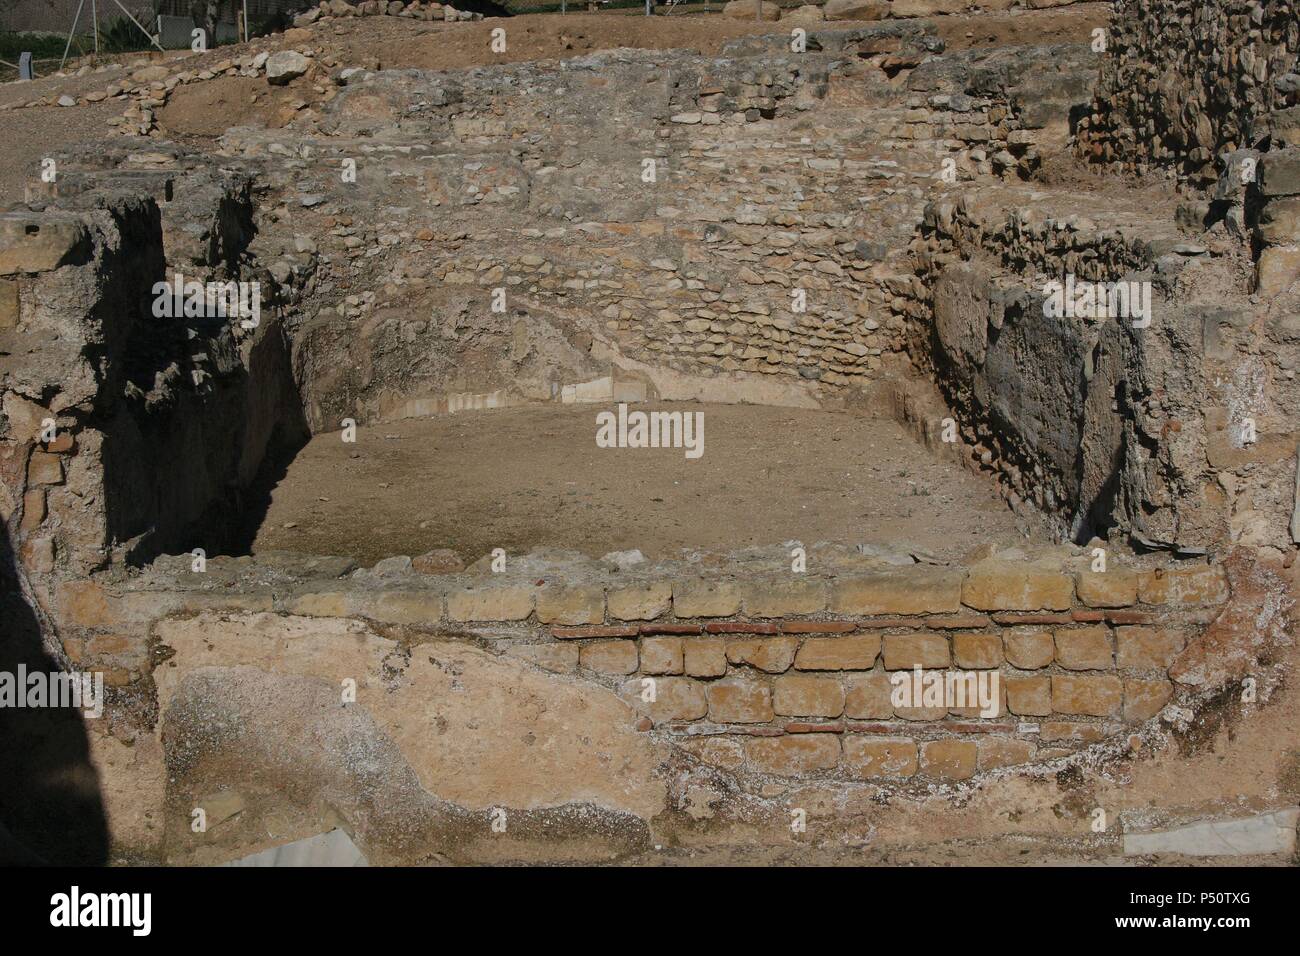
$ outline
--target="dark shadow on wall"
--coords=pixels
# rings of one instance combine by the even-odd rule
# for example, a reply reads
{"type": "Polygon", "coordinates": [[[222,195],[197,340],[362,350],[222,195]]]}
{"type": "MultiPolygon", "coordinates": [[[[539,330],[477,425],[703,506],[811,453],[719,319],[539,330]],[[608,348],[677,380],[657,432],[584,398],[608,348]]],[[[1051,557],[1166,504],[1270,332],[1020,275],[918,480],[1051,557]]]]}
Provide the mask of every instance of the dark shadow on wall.
{"type": "MultiPolygon", "coordinates": [[[[105,865],[108,860],[109,839],[106,814],[100,794],[97,773],[90,761],[86,724],[81,711],[74,708],[21,708],[0,705],[0,865],[105,865]]],[[[59,666],[44,650],[37,616],[22,595],[16,568],[16,559],[6,529],[0,523],[0,672],[17,675],[20,664],[29,672],[57,673],[59,666]]]]}
{"type": "MultiPolygon", "coordinates": [[[[246,554],[270,504],[271,489],[282,479],[292,458],[308,442],[310,432],[291,368],[290,344],[279,318],[268,320],[240,362],[230,361],[232,367],[201,391],[187,386],[183,375],[164,401],[129,400],[117,404],[113,417],[104,423],[105,508],[110,540],[123,549],[127,564],[144,565],[161,554],[183,554],[202,547],[208,555],[246,554]]],[[[232,355],[237,350],[222,318],[196,327],[205,349],[232,355]]],[[[167,353],[142,363],[145,370],[166,367],[167,353]]]]}
{"type": "Polygon", "coordinates": [[[213,549],[208,553],[238,556],[252,554],[253,544],[271,506],[274,489],[285,477],[293,460],[310,439],[304,420],[289,427],[277,426],[268,445],[262,464],[253,482],[238,494],[238,503],[231,519],[228,514],[223,520],[213,516],[206,525],[213,533],[213,549]]]}

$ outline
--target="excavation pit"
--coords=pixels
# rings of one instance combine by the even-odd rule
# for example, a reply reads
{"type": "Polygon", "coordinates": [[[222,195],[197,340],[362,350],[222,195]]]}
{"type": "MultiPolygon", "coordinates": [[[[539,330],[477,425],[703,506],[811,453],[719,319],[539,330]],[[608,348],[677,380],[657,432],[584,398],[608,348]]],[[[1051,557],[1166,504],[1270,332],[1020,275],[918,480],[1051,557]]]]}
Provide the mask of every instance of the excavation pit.
{"type": "Polygon", "coordinates": [[[1294,4],[1172,0],[820,24],[793,50],[790,25],[673,16],[433,22],[370,1],[349,16],[309,13],[295,29],[242,46],[37,80],[0,95],[13,138],[7,198],[27,197],[0,219],[0,636],[0,673],[30,658],[104,677],[104,719],[70,721],[66,762],[51,762],[46,732],[0,731],[0,779],[27,782],[0,803],[1,830],[51,861],[219,863],[342,827],[370,863],[620,861],[740,853],[758,863],[816,853],[881,860],[1124,859],[1133,833],[1178,832],[1212,817],[1293,813],[1297,481],[1296,115],[1294,4]],[[155,284],[178,275],[196,283],[255,282],[263,295],[257,325],[156,313],[155,284]],[[704,417],[704,449],[601,447],[597,419],[636,394],[634,409],[704,417]],[[1149,326],[1043,308],[1048,288],[1077,283],[1149,282],[1149,326]],[[944,682],[941,698],[892,693],[920,672],[944,682]],[[993,710],[947,694],[950,678],[985,687],[993,710]],[[498,26],[511,34],[507,55],[487,45],[498,26]],[[282,85],[286,59],[309,70],[282,85]]]}

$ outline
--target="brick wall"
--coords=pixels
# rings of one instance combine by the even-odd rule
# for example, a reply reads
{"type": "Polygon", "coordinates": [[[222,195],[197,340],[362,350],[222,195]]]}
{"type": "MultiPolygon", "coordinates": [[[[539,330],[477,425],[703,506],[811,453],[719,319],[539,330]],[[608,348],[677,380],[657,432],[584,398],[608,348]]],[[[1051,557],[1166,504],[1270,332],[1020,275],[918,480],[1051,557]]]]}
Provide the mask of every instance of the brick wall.
{"type": "Polygon", "coordinates": [[[374,587],[300,584],[251,591],[120,591],[92,581],[69,582],[59,591],[60,622],[69,656],[82,666],[105,670],[110,686],[125,687],[149,679],[159,649],[138,638],[159,618],[219,610],[363,619],[404,630],[411,645],[452,634],[555,673],[603,683],[641,714],[640,730],[672,741],[707,763],[766,774],[894,781],[957,781],[998,767],[1055,761],[1108,741],[1121,748],[1169,703],[1196,690],[1198,679],[1183,658],[1230,595],[1223,567],[1201,564],[1092,572],[1080,558],[1057,555],[1033,559],[995,558],[964,568],[922,566],[828,578],[793,576],[647,576],[623,586],[613,582],[572,582],[552,574],[548,584],[419,578],[374,587]],[[997,673],[1001,690],[995,716],[981,715],[978,707],[894,706],[890,676],[919,667],[929,672],[997,673]]]}

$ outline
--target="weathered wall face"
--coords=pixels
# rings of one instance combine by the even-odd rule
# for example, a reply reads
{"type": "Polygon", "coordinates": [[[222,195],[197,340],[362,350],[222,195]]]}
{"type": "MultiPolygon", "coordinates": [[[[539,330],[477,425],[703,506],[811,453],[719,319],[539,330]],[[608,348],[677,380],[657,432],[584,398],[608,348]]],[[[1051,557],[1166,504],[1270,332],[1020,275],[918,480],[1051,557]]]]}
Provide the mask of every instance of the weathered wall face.
{"type": "MultiPolygon", "coordinates": [[[[781,574],[782,552],[708,577],[672,563],[616,572],[587,560],[522,557],[511,572],[443,576],[356,570],[336,559],[218,559],[197,575],[181,560],[160,561],[147,575],[79,583],[63,595],[61,626],[78,666],[122,671],[157,694],[157,722],[133,723],[120,711],[95,738],[99,761],[136,756],[138,788],[109,800],[116,835],[129,852],[181,862],[218,861],[339,823],[355,834],[373,860],[605,859],[666,845],[784,842],[791,808],[845,802],[834,826],[863,827],[881,801],[919,808],[941,795],[995,799],[1044,780],[1104,776],[1214,716],[1220,696],[1251,675],[1265,700],[1275,692],[1286,635],[1282,577],[1239,553],[1224,565],[1117,566],[1098,574],[1083,549],[999,554],[969,567],[872,567],[873,560],[819,548],[815,562],[835,576],[781,574]],[[890,676],[933,673],[999,676],[993,712],[892,701],[890,676]],[[126,632],[148,633],[148,656],[127,661],[126,632]],[[189,826],[195,806],[207,811],[209,830],[197,836],[189,826]],[[507,835],[497,840],[490,826],[494,810],[508,815],[507,835]]],[[[1087,828],[1086,810],[1077,808],[1029,828],[1040,837],[1087,828]]]]}
{"type": "Polygon", "coordinates": [[[1289,546],[1290,495],[1266,492],[1287,477],[1293,438],[1284,383],[1297,357],[1269,331],[1277,325],[1255,323],[1232,254],[1214,255],[1161,222],[1119,215],[1102,230],[1093,220],[1034,218],[1010,196],[984,204],[937,204],[930,209],[924,236],[916,244],[921,270],[913,308],[918,320],[912,352],[935,376],[956,414],[956,426],[973,459],[1002,473],[1015,503],[1027,500],[1062,519],[1062,531],[1079,540],[1115,530],[1150,545],[1189,550],[1222,548],[1246,535],[1254,544],[1289,546]],[[1141,319],[1045,315],[1045,288],[1069,274],[1081,282],[1140,282],[1151,286],[1150,327],[1134,327],[1141,319]],[[1256,424],[1259,442],[1243,442],[1242,427],[1247,417],[1256,424]],[[1244,480],[1227,488],[1218,475],[1236,470],[1244,480]],[[1241,382],[1253,373],[1264,378],[1248,391],[1241,382]],[[1237,281],[1237,300],[1224,294],[1237,281]],[[1234,463],[1226,449],[1241,449],[1234,463]]]}
{"type": "Polygon", "coordinates": [[[1241,543],[1287,549],[1293,546],[1297,434],[1294,424],[1296,353],[1293,317],[1300,280],[1300,234],[1293,208],[1299,190],[1295,95],[1296,20],[1291,4],[1150,3],[1118,3],[1094,102],[1071,118],[1077,146],[1087,159],[1150,177],[1164,170],[1181,181],[1183,195],[1152,188],[1114,202],[1079,193],[1073,197],[984,187],[930,208],[915,248],[917,283],[898,283],[911,319],[909,353],[938,383],[963,441],[965,457],[1002,475],[1014,505],[1027,500],[1061,519],[1061,532],[1082,541],[1095,533],[1119,533],[1146,547],[1201,552],[1241,543]],[[1043,306],[1052,282],[1089,284],[1142,283],[1153,297],[1149,327],[1135,324],[1136,316],[1047,315],[1043,306]],[[1187,188],[1207,185],[1213,192],[1188,198],[1187,188]]]}
{"type": "MultiPolygon", "coordinates": [[[[449,395],[507,390],[513,400],[551,400],[564,385],[622,369],[667,397],[683,397],[681,380],[755,378],[749,388],[797,398],[815,383],[850,384],[869,379],[896,345],[896,329],[886,328],[877,267],[905,229],[885,230],[882,219],[917,205],[903,193],[879,210],[845,208],[842,198],[903,177],[883,148],[867,142],[840,160],[852,132],[810,118],[825,95],[833,54],[781,55],[766,41],[719,60],[632,51],[568,60],[559,71],[528,64],[447,76],[409,72],[354,75],[311,128],[275,132],[234,131],[227,140],[253,160],[276,151],[287,136],[310,139],[312,159],[287,164],[299,190],[313,193],[311,211],[296,216],[317,237],[321,260],[308,308],[319,309],[296,341],[303,383],[313,420],[328,424],[342,414],[398,416],[405,401],[447,406],[449,395]],[[399,308],[429,318],[389,329],[397,303],[390,294],[357,303],[319,308],[336,282],[373,271],[376,266],[405,288],[399,308]],[[356,325],[361,316],[363,361],[352,370],[333,361],[340,342],[356,325]],[[358,229],[362,201],[406,209],[403,219],[358,229]],[[363,191],[321,173],[358,155],[363,191]],[[506,310],[495,314],[487,307],[495,289],[505,292],[506,310]],[[408,236],[420,251],[418,262],[400,255],[408,236]],[[797,311],[792,297],[797,287],[809,298],[807,312],[797,311]],[[372,242],[397,254],[371,262],[372,242]]],[[[882,58],[908,49],[914,63],[926,37],[919,29],[882,28],[882,58]]],[[[881,123],[896,123],[903,104],[878,70],[861,72],[870,95],[888,110],[881,123]]],[[[836,50],[867,45],[865,29],[851,43],[838,36],[836,50]]]]}
{"type": "MultiPolygon", "coordinates": [[[[99,177],[92,192],[74,175],[61,184],[59,208],[8,214],[0,225],[4,238],[0,264],[9,304],[0,326],[7,357],[0,368],[3,395],[4,517],[24,566],[35,575],[78,578],[117,559],[147,560],[158,553],[226,542],[230,513],[275,441],[298,441],[306,434],[291,378],[282,326],[273,312],[253,331],[201,317],[155,318],[153,286],[179,272],[188,281],[226,275],[244,245],[249,196],[247,180],[224,181],[210,169],[191,165],[184,201],[171,202],[173,178],[179,171],[99,177]]],[[[169,164],[171,156],[119,150],[115,160],[136,167],[169,164]]]]}
{"type": "Polygon", "coordinates": [[[1120,164],[1134,172],[1173,170],[1204,187],[1216,183],[1223,169],[1217,161],[1222,153],[1257,146],[1268,134],[1270,112],[1295,104],[1300,93],[1300,23],[1293,0],[1117,0],[1110,33],[1108,55],[1093,111],[1080,124],[1080,145],[1093,161],[1120,164]]]}
{"type": "Polygon", "coordinates": [[[1066,128],[1050,108],[1086,99],[1094,56],[1080,47],[1045,48],[1028,56],[1046,72],[1024,69],[1024,57],[980,53],[929,62],[940,45],[927,25],[893,24],[808,34],[809,53],[792,55],[783,37],[751,37],[728,43],[725,58],[629,51],[574,58],[554,69],[530,63],[462,73],[346,71],[326,108],[279,130],[231,130],[224,141],[286,196],[267,231],[293,230],[298,238],[258,239],[291,276],[289,297],[304,314],[294,333],[296,373],[313,428],[332,429],[342,417],[373,420],[471,405],[550,400],[567,385],[614,373],[644,383],[652,396],[799,403],[838,402],[842,391],[876,383],[902,355],[902,318],[894,314],[891,280],[906,268],[907,246],[925,204],[920,182],[934,182],[950,157],[955,175],[1029,176],[1066,128]],[[357,162],[357,183],[342,182],[336,171],[349,159],[357,162]],[[505,291],[505,311],[488,309],[497,289],[505,291]]]}

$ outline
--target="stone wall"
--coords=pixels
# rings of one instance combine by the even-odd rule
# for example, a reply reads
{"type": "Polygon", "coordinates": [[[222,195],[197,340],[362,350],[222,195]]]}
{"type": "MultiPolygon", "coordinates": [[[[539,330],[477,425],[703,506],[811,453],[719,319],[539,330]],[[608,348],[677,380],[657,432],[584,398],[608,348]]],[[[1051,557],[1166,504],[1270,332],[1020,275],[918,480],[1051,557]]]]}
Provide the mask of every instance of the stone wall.
{"type": "MultiPolygon", "coordinates": [[[[1125,536],[1140,546],[1186,552],[1220,551],[1238,542],[1289,550],[1294,540],[1296,446],[1294,374],[1299,357],[1285,282],[1260,304],[1257,263],[1242,236],[1226,236],[1222,226],[1207,233],[1198,216],[1206,206],[1190,203],[1174,215],[1167,198],[1101,209],[1082,196],[1056,195],[1051,205],[1031,204],[1023,193],[986,190],[930,205],[916,243],[916,273],[892,283],[912,320],[909,353],[940,387],[963,460],[1001,475],[1013,506],[1027,502],[1060,519],[1061,534],[1083,541],[1095,534],[1125,536]],[[1068,280],[1084,283],[1144,282],[1151,291],[1150,327],[1139,328],[1128,318],[1049,316],[1043,307],[1050,283],[1068,280]]],[[[938,441],[942,409],[920,424],[938,441]]]]}
{"type": "Polygon", "coordinates": [[[1269,113],[1295,104],[1300,93],[1300,23],[1293,0],[1224,0],[1210,4],[1193,0],[1117,0],[1108,43],[1108,54],[1094,110],[1080,122],[1080,144],[1089,158],[1098,162],[1119,164],[1136,173],[1170,168],[1203,187],[1215,183],[1221,174],[1220,154],[1257,146],[1268,136],[1269,113]]]}
{"type": "MultiPolygon", "coordinates": [[[[559,71],[532,63],[445,74],[341,69],[304,46],[307,80],[329,82],[333,94],[319,116],[309,113],[287,130],[231,130],[224,142],[278,198],[256,209],[257,254],[289,316],[296,380],[312,429],[333,429],[345,416],[364,421],[472,404],[552,400],[568,385],[612,374],[646,383],[650,396],[833,404],[890,373],[904,358],[904,323],[889,283],[909,269],[907,245],[921,219],[927,184],[978,176],[1026,180],[1065,139],[1069,109],[1088,98],[1096,57],[1082,47],[1043,47],[1016,53],[973,51],[936,59],[942,46],[929,24],[897,21],[864,27],[809,32],[807,54],[792,54],[783,35],[729,41],[723,58],[627,50],[568,60],[559,71]],[[341,183],[336,169],[346,160],[357,163],[357,182],[341,183]],[[507,293],[503,312],[487,307],[497,288],[507,293]],[[474,208],[473,229],[455,213],[474,208]],[[646,161],[654,164],[655,182],[643,182],[646,161]]],[[[129,103],[121,128],[145,131],[176,91],[216,76],[261,76],[270,60],[251,54],[166,77],[149,68],[100,92],[129,103]]],[[[65,181],[91,181],[123,162],[120,149],[82,172],[84,157],[65,157],[65,181]]]]}
{"type": "Polygon", "coordinates": [[[104,166],[127,165],[132,171],[92,177],[94,189],[74,173],[61,181],[57,205],[42,198],[0,219],[0,290],[6,303],[0,326],[6,358],[0,365],[3,516],[23,565],[34,575],[78,578],[118,560],[145,561],[164,551],[227,547],[239,529],[229,519],[251,487],[269,449],[303,440],[306,432],[291,377],[283,326],[270,307],[256,330],[200,317],[155,318],[153,285],[179,271],[186,280],[237,277],[249,230],[249,181],[194,162],[186,169],[148,171],[173,157],[127,150],[99,152],[104,166]],[[172,189],[178,174],[187,178],[183,198],[172,189]]]}
{"type": "Polygon", "coordinates": [[[420,574],[396,558],[364,570],[340,559],[281,555],[214,560],[194,574],[187,559],[163,559],[143,575],[106,574],[64,586],[59,625],[76,666],[106,671],[117,705],[95,735],[97,759],[136,762],[132,799],[113,793],[127,778],[111,775],[110,810],[119,842],[148,857],[203,862],[236,852],[277,814],[280,828],[327,800],[372,853],[408,863],[433,847],[458,859],[481,858],[480,815],[508,807],[512,831],[568,819],[547,845],[549,858],[617,855],[650,839],[707,844],[718,820],[781,816],[809,786],[833,787],[846,800],[925,799],[939,788],[1003,788],[1016,776],[1099,773],[1212,716],[1222,693],[1249,675],[1266,698],[1276,686],[1276,654],[1287,644],[1280,578],[1239,553],[1224,563],[1114,562],[1094,572],[1095,554],[1079,548],[997,553],[969,566],[896,566],[822,547],[809,553],[818,573],[781,572],[782,553],[732,557],[725,571],[702,573],[688,564],[622,565],[552,554],[513,557],[504,573],[420,574]],[[916,669],[1000,677],[996,715],[955,706],[908,707],[891,700],[890,677],[916,669]],[[207,836],[189,830],[191,808],[202,805],[223,821],[233,800],[245,819],[207,836]],[[709,813],[678,813],[707,794],[709,813]],[[295,729],[304,713],[314,714],[311,733],[295,729]],[[156,699],[156,710],[119,704],[156,699]]]}

